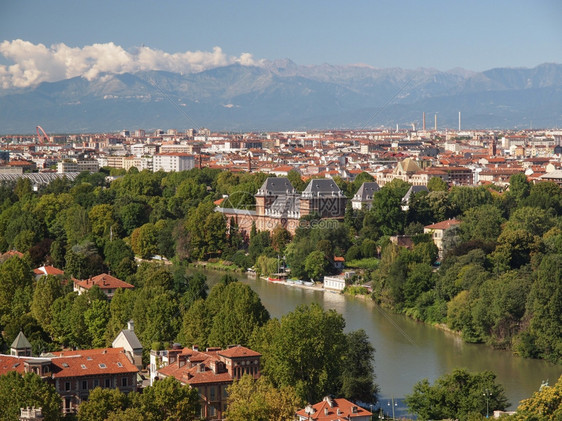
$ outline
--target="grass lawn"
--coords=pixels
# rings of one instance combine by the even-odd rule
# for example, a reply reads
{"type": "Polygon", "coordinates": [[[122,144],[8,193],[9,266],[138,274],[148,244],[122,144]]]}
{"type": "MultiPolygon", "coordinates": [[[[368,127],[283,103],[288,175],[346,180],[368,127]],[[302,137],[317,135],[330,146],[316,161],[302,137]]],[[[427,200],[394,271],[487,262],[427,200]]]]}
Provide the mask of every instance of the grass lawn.
{"type": "Polygon", "coordinates": [[[378,267],[380,260],[376,258],[362,258],[364,259],[359,259],[348,261],[345,264],[346,268],[367,269],[375,269],[378,267]]]}

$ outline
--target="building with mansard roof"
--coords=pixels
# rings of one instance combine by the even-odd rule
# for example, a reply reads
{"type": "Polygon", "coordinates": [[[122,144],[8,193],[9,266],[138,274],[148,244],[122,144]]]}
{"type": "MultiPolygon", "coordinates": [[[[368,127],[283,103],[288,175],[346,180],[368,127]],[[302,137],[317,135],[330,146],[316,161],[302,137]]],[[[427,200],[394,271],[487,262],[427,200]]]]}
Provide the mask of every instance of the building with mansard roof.
{"type": "Polygon", "coordinates": [[[354,196],[352,200],[352,208],[358,210],[364,208],[371,209],[374,196],[375,193],[380,190],[379,185],[375,181],[371,182],[364,182],[354,196]]]}
{"type": "Polygon", "coordinates": [[[283,177],[276,178],[270,177],[263,184],[255,195],[255,209],[237,209],[228,207],[228,199],[221,203],[222,207],[217,207],[217,211],[223,213],[227,219],[227,226],[230,227],[231,223],[236,224],[241,232],[248,235],[254,223],[257,231],[273,231],[278,225],[285,228],[293,235],[303,216],[312,215],[317,215],[323,220],[339,220],[344,218],[347,198],[332,179],[312,179],[303,192],[299,194],[294,188],[288,179],[283,177]]]}

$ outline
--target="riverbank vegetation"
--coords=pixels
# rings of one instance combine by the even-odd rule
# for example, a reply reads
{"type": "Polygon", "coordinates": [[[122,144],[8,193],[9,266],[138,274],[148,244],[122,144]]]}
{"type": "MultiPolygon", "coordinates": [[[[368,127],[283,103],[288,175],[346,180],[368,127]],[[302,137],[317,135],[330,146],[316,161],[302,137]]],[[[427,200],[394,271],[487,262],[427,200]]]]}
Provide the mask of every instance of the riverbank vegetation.
{"type": "MultiPolygon", "coordinates": [[[[324,275],[336,273],[333,263],[336,255],[357,266],[358,284],[371,284],[372,298],[381,305],[428,323],[439,323],[461,333],[465,341],[487,343],[496,347],[509,348],[523,356],[562,361],[562,278],[562,226],[561,221],[562,197],[559,186],[546,182],[531,185],[521,173],[512,177],[508,189],[477,187],[451,187],[432,180],[427,191],[411,196],[408,211],[402,211],[402,199],[410,186],[396,179],[375,194],[372,209],[353,210],[349,205],[343,222],[320,224],[316,215],[306,215],[293,237],[281,226],[269,233],[253,229],[247,239],[233,221],[226,221],[213,203],[228,194],[229,207],[253,208],[253,197],[267,175],[203,169],[176,173],[130,171],[111,182],[106,177],[110,171],[81,175],[73,182],[61,178],[35,191],[27,179],[0,186],[0,251],[17,250],[24,256],[8,258],[0,265],[0,326],[3,333],[0,345],[5,351],[21,328],[32,344],[34,352],[54,350],[64,346],[87,347],[107,345],[131,317],[143,346],[182,339],[184,315],[195,306],[204,315],[199,299],[206,299],[205,282],[198,276],[187,276],[186,263],[204,261],[230,268],[235,266],[242,271],[254,266],[259,273],[273,273],[287,265],[292,278],[321,280],[324,275]],[[106,272],[134,285],[134,291],[118,291],[110,303],[96,288],[80,296],[72,292],[71,278],[85,279],[106,272]],[[460,219],[460,224],[448,230],[443,240],[445,252],[440,259],[431,238],[423,233],[423,226],[451,218],[460,219]],[[31,269],[47,264],[64,270],[67,282],[62,284],[48,277],[36,281],[31,269]],[[413,241],[410,248],[399,247],[389,240],[393,235],[407,235],[413,241]],[[172,265],[151,258],[156,255],[166,258],[172,265]],[[138,264],[134,256],[146,260],[138,264]]],[[[352,183],[334,180],[350,198],[364,182],[373,178],[363,173],[352,183]]]]}

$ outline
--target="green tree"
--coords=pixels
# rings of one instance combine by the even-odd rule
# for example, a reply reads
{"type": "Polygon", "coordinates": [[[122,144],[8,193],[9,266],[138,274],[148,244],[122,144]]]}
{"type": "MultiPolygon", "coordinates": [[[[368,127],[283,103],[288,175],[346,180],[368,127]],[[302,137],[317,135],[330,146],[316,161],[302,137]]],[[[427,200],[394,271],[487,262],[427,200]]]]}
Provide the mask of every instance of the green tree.
{"type": "Polygon", "coordinates": [[[527,179],[527,176],[523,173],[519,173],[511,176],[509,182],[509,189],[507,193],[508,196],[513,198],[517,206],[520,204],[529,196],[531,185],[527,179]]]}
{"type": "Polygon", "coordinates": [[[104,300],[93,300],[84,314],[84,320],[91,339],[92,347],[98,348],[104,346],[106,342],[105,339],[105,334],[110,315],[110,306],[108,302],[104,300]]]}
{"type": "Polygon", "coordinates": [[[82,242],[89,237],[91,231],[91,227],[87,211],[79,205],[75,205],[60,213],[58,217],[60,225],[64,227],[64,231],[66,236],[67,244],[73,246],[82,242]]]}
{"type": "Polygon", "coordinates": [[[133,319],[135,323],[135,331],[139,339],[145,348],[150,347],[153,342],[168,342],[173,340],[176,336],[179,330],[180,316],[177,311],[178,307],[177,301],[174,293],[166,290],[160,286],[142,288],[137,292],[133,312],[133,319]]]}
{"type": "Polygon", "coordinates": [[[127,326],[127,322],[132,319],[135,299],[136,290],[128,289],[118,288],[115,292],[109,304],[109,321],[108,319],[105,335],[106,343],[107,345],[111,344],[121,330],[127,326]]]}
{"type": "Polygon", "coordinates": [[[401,201],[408,190],[410,186],[406,183],[400,180],[392,180],[394,181],[386,185],[374,194],[372,207],[368,214],[372,217],[366,220],[368,224],[372,224],[384,235],[394,235],[403,232],[405,221],[405,214],[401,208],[401,201]]]}
{"type": "Polygon", "coordinates": [[[309,279],[317,282],[321,280],[324,275],[329,270],[330,263],[322,251],[317,250],[312,252],[305,258],[305,270],[309,279]]]}
{"type": "Polygon", "coordinates": [[[427,187],[430,192],[437,191],[448,191],[448,186],[446,182],[443,179],[439,177],[431,177],[428,182],[427,187]]]}
{"type": "Polygon", "coordinates": [[[135,273],[137,267],[134,258],[134,253],[129,245],[125,243],[122,239],[117,238],[113,240],[106,242],[104,249],[105,262],[115,276],[125,280],[135,273]]]}
{"type": "Polygon", "coordinates": [[[521,401],[518,407],[515,415],[509,418],[510,420],[521,421],[556,421],[562,419],[562,375],[554,386],[542,385],[540,389],[529,398],[521,401]]]}
{"type": "Polygon", "coordinates": [[[118,231],[117,223],[114,217],[114,213],[113,206],[108,204],[101,204],[92,207],[88,213],[88,217],[91,225],[92,234],[99,238],[109,238],[113,230],[118,231]]]}
{"type": "Polygon", "coordinates": [[[453,207],[457,209],[459,213],[463,213],[470,209],[486,204],[491,204],[493,201],[493,197],[489,190],[482,186],[478,187],[460,186],[454,186],[449,193],[449,199],[453,207]]]}
{"type": "Polygon", "coordinates": [[[108,416],[113,412],[126,409],[129,405],[129,401],[126,394],[116,388],[112,389],[97,387],[90,392],[87,401],[82,402],[79,407],[77,415],[79,421],[105,421],[108,416]]]}
{"type": "Polygon", "coordinates": [[[343,317],[334,310],[325,311],[318,305],[314,303],[307,306],[299,306],[294,311],[283,316],[277,330],[269,330],[269,324],[265,324],[265,330],[269,332],[265,337],[270,337],[268,342],[256,343],[257,351],[261,352],[264,358],[263,372],[270,378],[276,387],[293,386],[300,397],[309,402],[315,402],[328,394],[336,394],[340,388],[342,369],[341,357],[347,351],[347,341],[343,331],[345,324],[343,317]]]}
{"type": "Polygon", "coordinates": [[[149,258],[158,253],[158,232],[154,224],[150,223],[147,223],[138,228],[135,228],[131,234],[131,248],[135,254],[143,258],[149,258]]]}
{"type": "Polygon", "coordinates": [[[278,258],[268,257],[264,255],[260,255],[257,259],[255,265],[256,271],[262,276],[269,276],[275,273],[277,273],[278,269],[278,258]]]}
{"type": "Polygon", "coordinates": [[[11,311],[14,298],[19,291],[25,288],[30,288],[32,284],[32,279],[30,267],[25,260],[16,257],[12,257],[0,265],[0,279],[2,280],[0,283],[0,321],[11,311]]]}
{"type": "Polygon", "coordinates": [[[276,252],[282,253],[287,245],[291,240],[291,235],[288,230],[280,225],[277,225],[274,229],[271,235],[271,244],[273,248],[276,252]]]}
{"type": "Polygon", "coordinates": [[[33,406],[42,408],[42,412],[46,421],[56,421],[62,419],[61,410],[61,398],[53,386],[44,381],[37,375],[33,373],[27,373],[23,376],[15,371],[11,371],[0,377],[0,408],[2,408],[2,414],[0,417],[3,421],[19,421],[20,409],[33,406]]]}
{"type": "Polygon", "coordinates": [[[418,416],[419,420],[442,419],[458,419],[462,421],[467,420],[475,414],[486,415],[487,406],[492,410],[504,410],[508,405],[503,386],[495,382],[496,375],[489,371],[473,373],[463,369],[456,369],[452,373],[443,375],[436,380],[433,386],[425,379],[415,384],[412,394],[406,396],[406,403],[410,412],[418,416]],[[488,405],[486,399],[488,395],[488,405]]]}
{"type": "Polygon", "coordinates": [[[461,236],[465,241],[474,240],[478,240],[486,242],[492,242],[497,239],[501,232],[501,224],[505,221],[500,210],[493,205],[487,204],[476,208],[472,208],[467,210],[464,215],[461,226],[461,236]]]}
{"type": "Polygon", "coordinates": [[[524,202],[525,205],[537,207],[541,208],[545,210],[552,209],[558,215],[562,209],[562,194],[558,185],[553,182],[538,182],[540,183],[533,184],[530,191],[529,196],[524,202]]]}
{"type": "Polygon", "coordinates": [[[200,411],[200,404],[199,395],[196,389],[189,386],[184,386],[177,380],[173,377],[168,377],[155,383],[151,386],[145,388],[142,394],[134,394],[132,401],[132,406],[137,408],[150,419],[155,421],[198,420],[200,411]]]}
{"type": "Polygon", "coordinates": [[[63,295],[63,290],[61,284],[61,280],[57,277],[49,275],[50,276],[43,276],[37,280],[33,295],[33,300],[31,304],[31,313],[45,331],[50,332],[52,317],[51,308],[55,300],[63,295]]]}
{"type": "Polygon", "coordinates": [[[222,214],[214,212],[214,204],[210,201],[204,201],[199,204],[197,208],[190,210],[185,226],[187,230],[189,238],[189,248],[190,256],[195,259],[201,259],[211,257],[220,253],[226,244],[226,222],[222,214]]]}
{"type": "Polygon", "coordinates": [[[294,420],[295,413],[304,403],[296,394],[294,390],[291,386],[286,386],[280,389],[275,388],[266,376],[261,376],[256,382],[251,375],[245,374],[241,379],[234,382],[228,389],[228,408],[225,415],[228,420],[235,421],[290,421],[294,420]]]}
{"type": "Polygon", "coordinates": [[[374,372],[374,355],[375,349],[371,344],[365,331],[361,329],[346,334],[347,346],[347,351],[343,361],[341,394],[344,398],[356,401],[360,401],[370,403],[375,403],[377,399],[376,395],[378,391],[378,387],[374,382],[375,377],[374,372]]]}
{"type": "Polygon", "coordinates": [[[130,235],[135,228],[139,227],[148,222],[148,214],[146,206],[144,204],[135,202],[125,204],[117,209],[117,215],[126,234],[130,235]]]}
{"type": "Polygon", "coordinates": [[[536,273],[536,279],[531,288],[529,299],[530,304],[528,308],[531,317],[530,328],[530,332],[533,338],[538,351],[542,357],[555,362],[562,362],[562,255],[556,254],[545,256],[536,273]]]}
{"type": "Polygon", "coordinates": [[[258,295],[247,285],[237,282],[233,282],[219,289],[216,285],[212,290],[207,301],[208,309],[214,314],[212,322],[212,326],[209,336],[209,343],[213,346],[218,346],[225,347],[231,344],[242,344],[247,345],[254,329],[261,326],[269,320],[269,314],[263,305],[258,295]]]}
{"type": "Polygon", "coordinates": [[[207,307],[204,299],[198,299],[188,308],[183,317],[181,331],[179,337],[180,341],[187,346],[197,345],[203,349],[209,346],[209,337],[212,324],[212,315],[207,307]]]}
{"type": "Polygon", "coordinates": [[[291,184],[297,191],[298,192],[302,192],[306,187],[306,185],[302,178],[301,174],[296,170],[293,169],[288,172],[287,177],[289,180],[291,184]]]}

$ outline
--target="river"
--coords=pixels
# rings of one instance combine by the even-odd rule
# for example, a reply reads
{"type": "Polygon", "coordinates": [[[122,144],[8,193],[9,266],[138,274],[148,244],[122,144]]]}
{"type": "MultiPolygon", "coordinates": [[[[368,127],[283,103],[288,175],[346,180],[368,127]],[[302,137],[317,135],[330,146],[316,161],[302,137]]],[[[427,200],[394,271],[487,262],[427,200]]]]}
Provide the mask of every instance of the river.
{"type": "MultiPolygon", "coordinates": [[[[361,328],[365,330],[375,348],[375,367],[376,381],[381,388],[379,398],[385,411],[390,407],[390,402],[394,398],[398,404],[396,414],[406,414],[402,397],[412,392],[414,384],[424,378],[432,382],[441,375],[451,372],[454,368],[465,368],[471,371],[492,370],[497,376],[497,381],[503,385],[511,405],[510,409],[515,409],[519,401],[529,397],[538,389],[542,381],[548,380],[552,386],[562,373],[562,366],[548,363],[544,361],[520,358],[507,351],[495,350],[485,345],[464,343],[459,336],[435,327],[414,321],[404,316],[384,311],[370,300],[348,296],[326,291],[319,291],[273,283],[237,274],[237,278],[251,287],[260,297],[264,305],[273,317],[279,318],[292,311],[299,305],[315,302],[327,309],[334,309],[344,316],[346,323],[346,331],[356,330],[361,328]]],[[[204,271],[210,287],[222,276],[222,272],[204,271]]]]}

